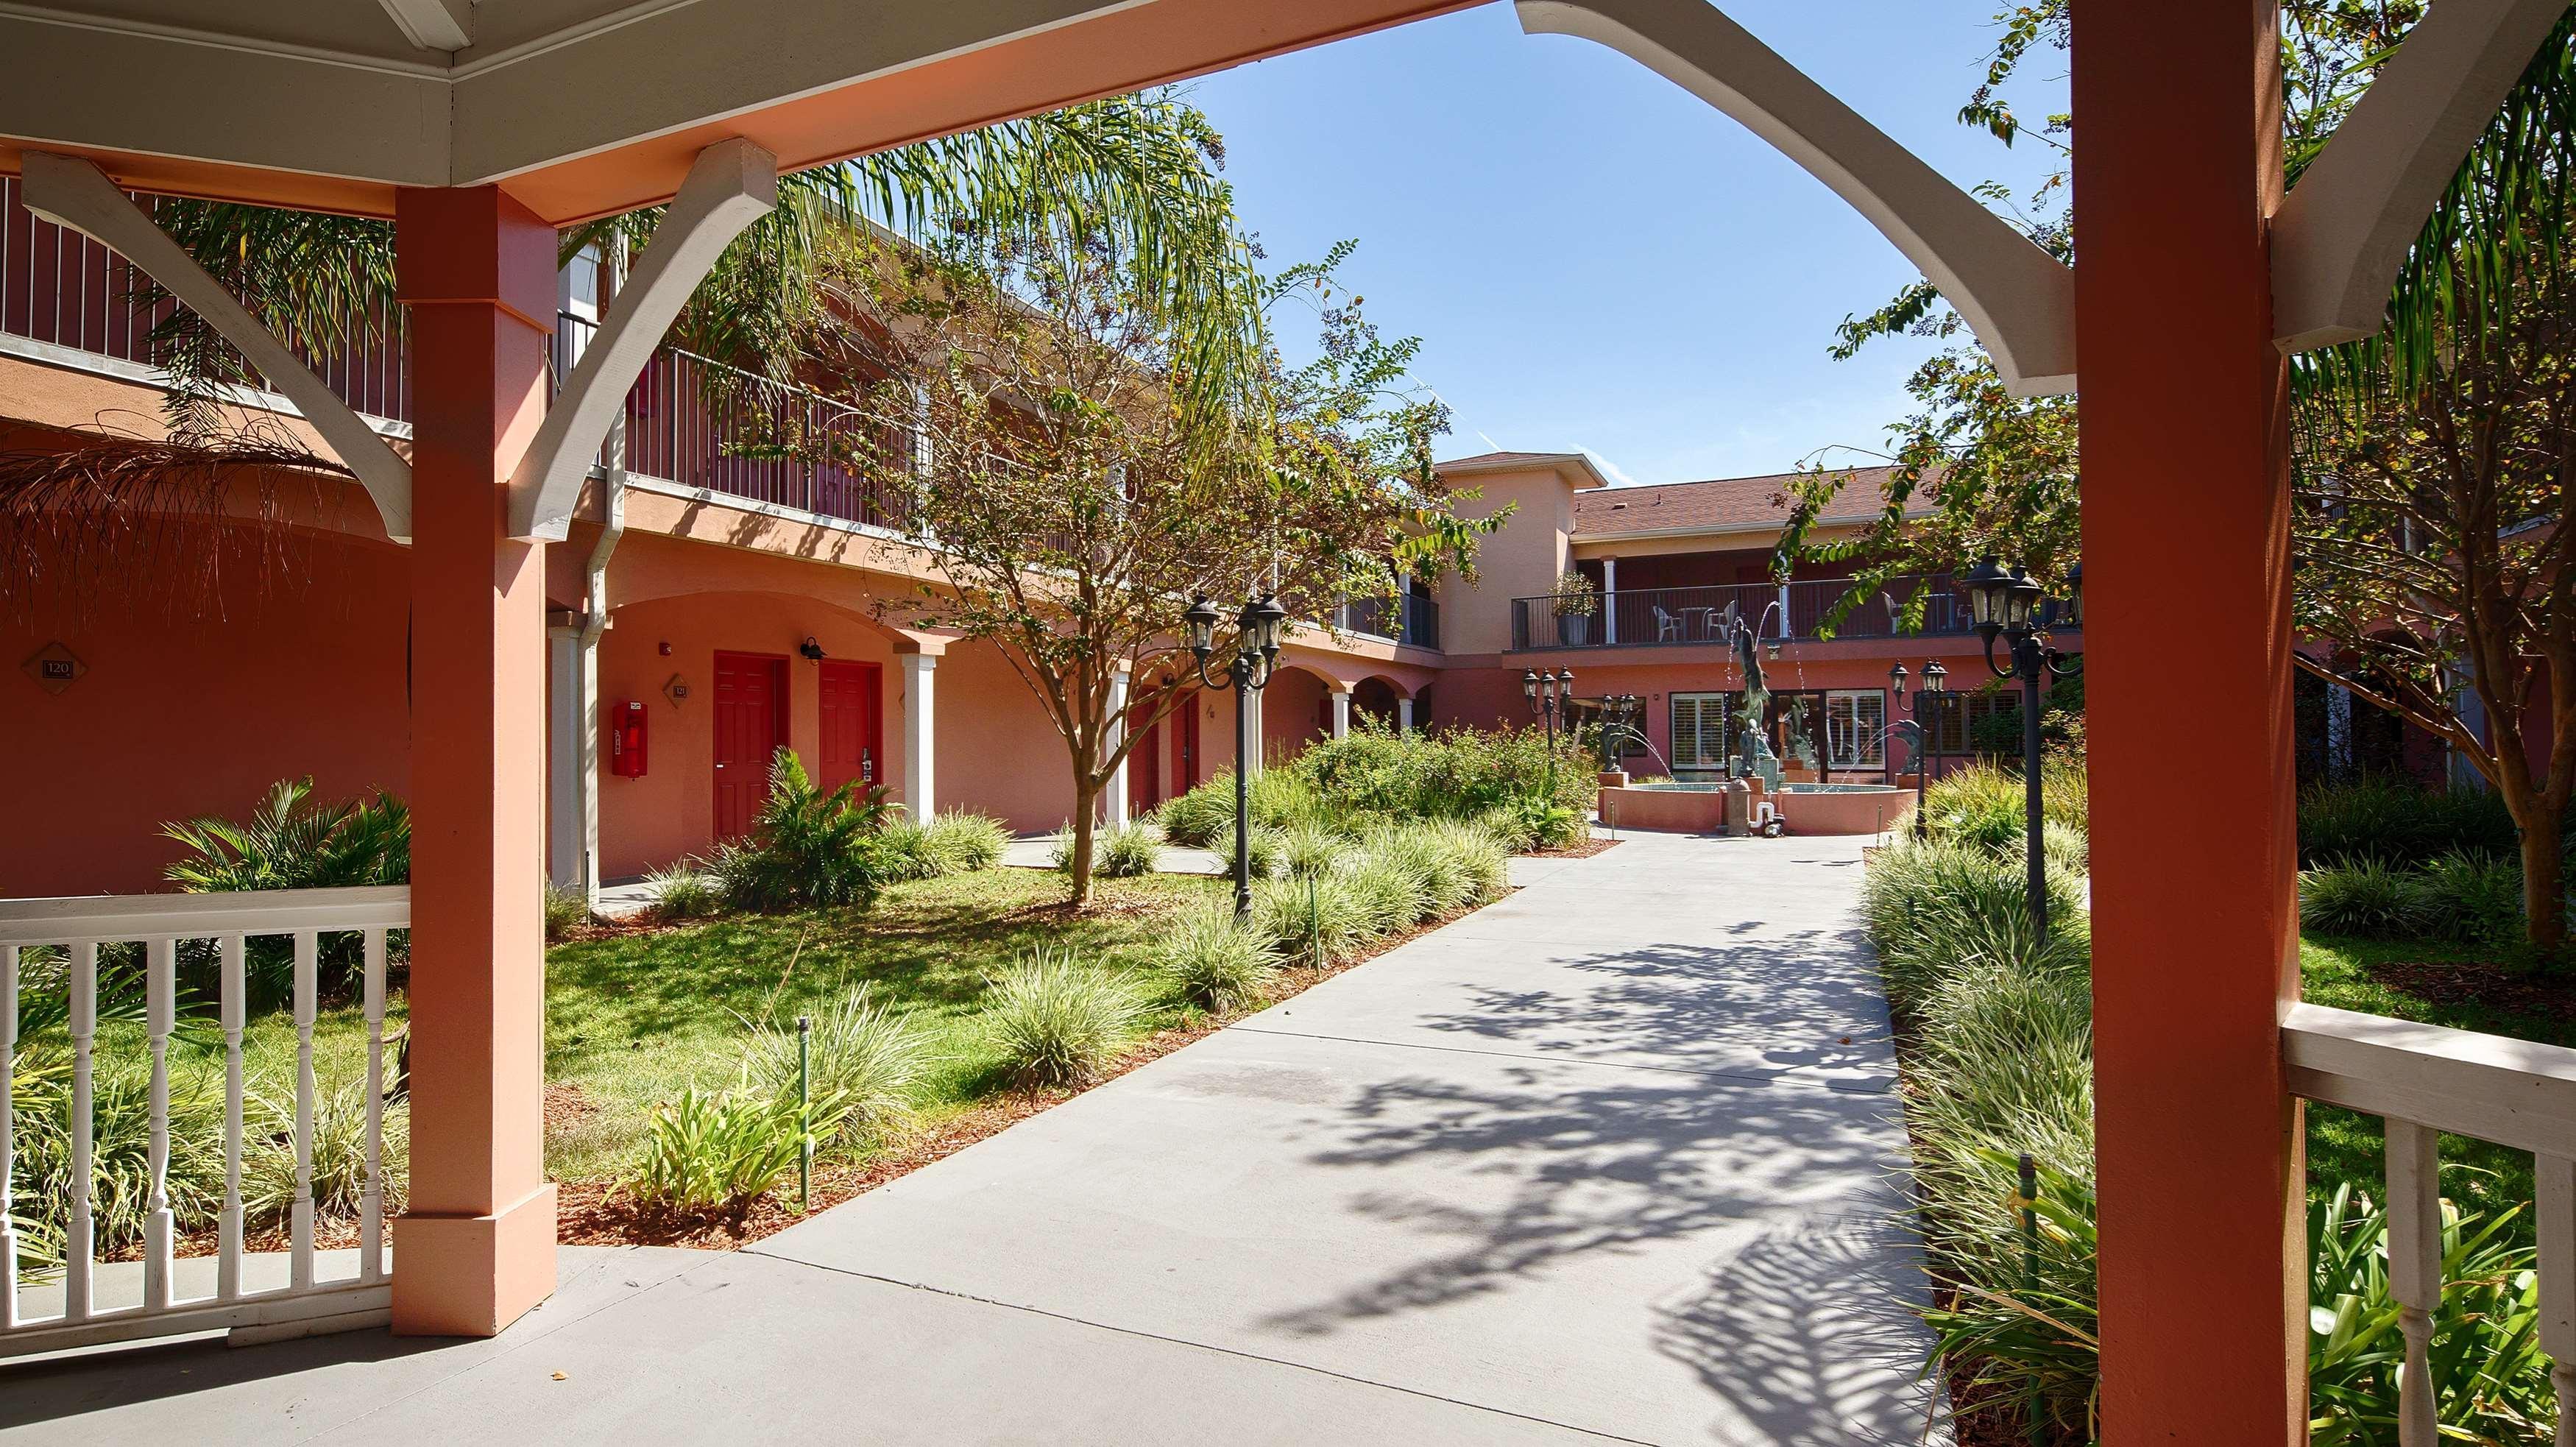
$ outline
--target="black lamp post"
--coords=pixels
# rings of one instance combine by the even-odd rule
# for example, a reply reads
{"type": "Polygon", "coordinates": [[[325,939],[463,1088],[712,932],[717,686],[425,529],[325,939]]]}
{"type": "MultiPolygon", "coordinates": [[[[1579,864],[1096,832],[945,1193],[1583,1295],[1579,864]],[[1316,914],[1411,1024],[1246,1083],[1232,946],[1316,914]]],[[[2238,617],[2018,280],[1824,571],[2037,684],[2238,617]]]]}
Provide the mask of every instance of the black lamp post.
{"type": "Polygon", "coordinates": [[[1560,714],[1564,712],[1572,689],[1574,674],[1570,667],[1561,672],[1553,670],[1543,674],[1533,671],[1524,671],[1524,694],[1545,723],[1547,737],[1549,798],[1554,799],[1553,778],[1557,745],[1557,733],[1560,714]]]}
{"type": "Polygon", "coordinates": [[[1989,667],[1997,677],[2017,677],[2022,684],[2028,906],[2039,938],[2046,939],[2048,927],[2043,847],[2043,785],[2041,761],[2042,686],[2050,677],[2076,672],[2082,660],[2050,647],[2047,631],[2053,626],[2081,626],[2081,564],[2070,571],[2070,596],[2062,603],[2042,604],[2044,589],[2022,569],[2006,570],[1995,555],[1987,555],[1964,580],[1970,595],[1973,624],[1981,639],[1989,667]],[[1993,647],[2000,636],[2008,641],[2009,663],[1997,663],[1993,647]]]}
{"type": "Polygon", "coordinates": [[[1928,820],[1925,801],[1928,790],[1928,774],[1938,766],[1943,725],[1942,711],[1946,698],[1946,668],[1937,658],[1926,661],[1921,674],[1921,686],[1915,696],[1913,708],[1917,754],[1916,764],[1918,796],[1916,831],[1918,839],[1928,834],[1928,820]]]}
{"type": "MultiPolygon", "coordinates": [[[[1238,629],[1233,652],[1222,670],[1223,681],[1231,683],[1237,705],[1235,881],[1235,910],[1238,917],[1249,916],[1251,905],[1249,861],[1249,777],[1252,749],[1252,700],[1274,674],[1286,612],[1274,595],[1247,599],[1235,620],[1238,629]]],[[[1225,685],[1208,668],[1214,649],[1214,633],[1223,616],[1212,600],[1201,594],[1185,614],[1191,647],[1203,685],[1213,688],[1225,685]]]]}

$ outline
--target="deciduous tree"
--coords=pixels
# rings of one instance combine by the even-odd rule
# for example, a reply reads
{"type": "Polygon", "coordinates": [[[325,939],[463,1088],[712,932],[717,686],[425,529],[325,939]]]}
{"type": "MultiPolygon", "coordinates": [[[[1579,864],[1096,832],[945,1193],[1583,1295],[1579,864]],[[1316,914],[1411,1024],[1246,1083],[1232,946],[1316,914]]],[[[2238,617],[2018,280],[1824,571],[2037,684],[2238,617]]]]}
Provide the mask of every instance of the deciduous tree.
{"type": "Polygon", "coordinates": [[[1345,597],[1393,594],[1399,573],[1472,568],[1474,539],[1491,525],[1463,522],[1431,470],[1431,440],[1445,428],[1445,409],[1406,378],[1419,342],[1383,339],[1335,279],[1348,247],[1270,279],[1259,292],[1264,330],[1293,307],[1310,306],[1317,328],[1312,361],[1294,366],[1266,345],[1256,385],[1239,406],[1211,412],[1187,407],[1193,323],[1135,284],[1133,270],[1106,238],[1040,225],[1010,229],[969,227],[929,248],[878,240],[839,259],[833,280],[875,320],[832,324],[812,347],[817,359],[852,376],[873,374],[872,407],[891,423],[872,443],[884,471],[911,476],[906,528],[940,573],[908,610],[910,621],[992,644],[1026,684],[1064,741],[1072,777],[1072,897],[1088,898],[1098,800],[1145,731],[1188,698],[1196,680],[1179,621],[1193,597],[1276,593],[1294,619],[1325,619],[1345,597]],[[1112,707],[1117,674],[1129,678],[1125,709],[1112,707]]]}

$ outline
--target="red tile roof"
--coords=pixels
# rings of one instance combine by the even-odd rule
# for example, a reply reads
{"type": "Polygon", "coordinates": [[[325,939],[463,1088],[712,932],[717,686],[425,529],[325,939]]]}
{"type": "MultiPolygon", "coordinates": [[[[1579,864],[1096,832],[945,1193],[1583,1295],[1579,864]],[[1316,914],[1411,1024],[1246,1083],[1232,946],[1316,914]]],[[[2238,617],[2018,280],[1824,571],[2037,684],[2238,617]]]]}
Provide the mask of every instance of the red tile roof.
{"type": "MultiPolygon", "coordinates": [[[[1737,530],[1782,524],[1788,515],[1786,493],[1798,474],[1777,474],[1650,486],[1612,487],[1574,495],[1575,533],[1590,536],[1646,533],[1680,529],[1737,530]]],[[[1885,505],[1884,488],[1891,468],[1871,467],[1851,470],[1851,479],[1823,514],[1824,521],[1857,521],[1876,515],[1885,505]]]]}

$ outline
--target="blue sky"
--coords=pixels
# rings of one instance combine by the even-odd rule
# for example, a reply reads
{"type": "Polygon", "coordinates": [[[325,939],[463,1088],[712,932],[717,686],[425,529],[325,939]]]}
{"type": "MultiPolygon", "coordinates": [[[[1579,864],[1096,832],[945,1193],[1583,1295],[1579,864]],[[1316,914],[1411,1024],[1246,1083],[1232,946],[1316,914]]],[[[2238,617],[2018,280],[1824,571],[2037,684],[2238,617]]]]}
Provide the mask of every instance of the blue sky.
{"type": "MultiPolygon", "coordinates": [[[[1239,208],[1276,263],[1313,258],[1345,236],[1362,243],[1345,271],[1383,331],[1425,339],[1417,372],[1456,412],[1444,457],[1500,448],[1594,451],[1620,480],[1650,483],[1784,471],[1831,445],[1876,446],[1904,408],[1903,379],[1933,344],[1901,338],[1839,363],[1825,355],[1837,322],[1876,306],[1916,274],[1897,251],[1832,193],[1724,116],[1621,55],[1573,37],[1523,35],[1508,4],[1496,4],[1258,63],[1191,83],[1189,95],[1225,133],[1239,208]]],[[[1953,120],[1992,41],[1993,0],[1727,0],[1727,13],[1960,185],[2003,180],[2022,194],[2051,164],[2030,140],[2010,150],[1953,120]]],[[[2027,121],[2065,107],[2051,54],[2012,100],[2027,121]]]]}

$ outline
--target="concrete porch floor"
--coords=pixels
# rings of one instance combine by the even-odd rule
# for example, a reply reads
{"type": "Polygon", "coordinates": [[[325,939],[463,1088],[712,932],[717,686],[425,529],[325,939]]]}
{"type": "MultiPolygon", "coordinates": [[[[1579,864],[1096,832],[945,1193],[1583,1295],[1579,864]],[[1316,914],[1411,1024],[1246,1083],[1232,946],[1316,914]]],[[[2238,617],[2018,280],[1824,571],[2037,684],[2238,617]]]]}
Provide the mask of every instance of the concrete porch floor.
{"type": "Polygon", "coordinates": [[[1528,861],[1515,896],[978,1145],[740,1253],[567,1250],[559,1294],[494,1342],[423,1342],[365,1333],[237,1350],[201,1343],[0,1370],[0,1441],[694,1442],[819,1438],[877,1443],[1891,1443],[1923,1441],[1933,1395],[1916,1377],[1929,1340],[1909,1309],[1925,1291],[1893,1170],[1903,1150],[1885,1016],[1852,915],[1860,840],[1731,841],[1636,834],[1595,859],[1528,861]]]}

